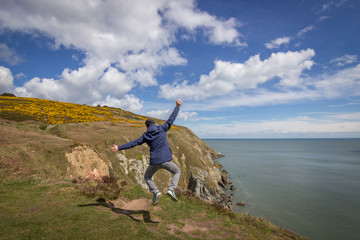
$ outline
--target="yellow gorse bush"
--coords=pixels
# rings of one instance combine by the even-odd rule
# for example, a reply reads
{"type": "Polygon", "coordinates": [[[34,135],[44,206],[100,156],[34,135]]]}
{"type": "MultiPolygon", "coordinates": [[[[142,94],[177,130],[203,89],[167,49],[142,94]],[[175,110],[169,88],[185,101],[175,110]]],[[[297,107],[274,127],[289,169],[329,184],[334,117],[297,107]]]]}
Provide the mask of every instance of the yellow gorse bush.
{"type": "Polygon", "coordinates": [[[34,120],[43,122],[49,124],[59,124],[66,123],[87,122],[101,121],[122,122],[128,122],[136,125],[137,126],[144,125],[144,121],[145,117],[125,111],[120,109],[108,107],[95,107],[84,105],[54,101],[42,99],[32,98],[8,97],[0,96],[0,117],[18,121],[27,120],[34,120]]]}

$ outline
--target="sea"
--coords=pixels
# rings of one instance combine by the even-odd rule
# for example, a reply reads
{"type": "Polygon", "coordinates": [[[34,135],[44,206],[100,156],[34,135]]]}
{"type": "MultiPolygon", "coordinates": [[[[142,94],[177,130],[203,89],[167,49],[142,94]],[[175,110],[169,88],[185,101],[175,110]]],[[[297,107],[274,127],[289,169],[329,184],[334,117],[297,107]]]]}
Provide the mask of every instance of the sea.
{"type": "Polygon", "coordinates": [[[236,207],[235,212],[246,213],[254,217],[263,217],[279,227],[286,228],[311,240],[360,240],[360,139],[203,139],[209,146],[226,156],[217,160],[229,174],[229,179],[236,188],[233,198],[234,203],[245,202],[245,207],[236,207]]]}

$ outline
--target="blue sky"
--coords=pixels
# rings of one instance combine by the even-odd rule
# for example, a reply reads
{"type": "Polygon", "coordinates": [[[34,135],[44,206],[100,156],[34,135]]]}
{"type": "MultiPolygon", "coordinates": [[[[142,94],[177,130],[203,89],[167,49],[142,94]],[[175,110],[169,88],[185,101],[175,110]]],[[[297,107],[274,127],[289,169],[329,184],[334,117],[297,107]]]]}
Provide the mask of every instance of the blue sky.
{"type": "Polygon", "coordinates": [[[2,0],[0,12],[0,92],[11,92],[18,96],[43,98],[89,105],[109,105],[149,116],[165,119],[170,115],[177,98],[183,99],[184,103],[176,123],[191,128],[200,138],[281,138],[324,137],[360,137],[360,2],[356,0],[276,0],[272,1],[248,0],[219,1],[207,0],[194,1],[190,0],[98,0],[58,1],[40,0],[24,1],[2,0]]]}

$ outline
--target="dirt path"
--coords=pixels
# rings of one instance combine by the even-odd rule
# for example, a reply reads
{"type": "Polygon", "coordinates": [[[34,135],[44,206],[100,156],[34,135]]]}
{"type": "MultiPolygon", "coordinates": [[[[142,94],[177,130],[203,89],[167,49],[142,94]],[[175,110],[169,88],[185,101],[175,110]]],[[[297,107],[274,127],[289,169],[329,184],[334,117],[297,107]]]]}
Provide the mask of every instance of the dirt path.
{"type": "Polygon", "coordinates": [[[118,207],[123,209],[135,211],[136,210],[144,210],[149,211],[152,205],[152,201],[149,199],[145,198],[141,198],[133,200],[131,200],[124,198],[120,198],[114,201],[113,200],[114,205],[118,207]]]}

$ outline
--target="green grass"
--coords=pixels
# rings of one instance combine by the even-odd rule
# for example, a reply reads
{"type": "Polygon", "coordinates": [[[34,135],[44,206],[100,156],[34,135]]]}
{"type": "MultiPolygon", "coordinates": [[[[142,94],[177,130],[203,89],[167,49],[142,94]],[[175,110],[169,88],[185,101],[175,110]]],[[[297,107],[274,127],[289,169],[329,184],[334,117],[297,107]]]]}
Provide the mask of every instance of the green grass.
{"type": "MultiPolygon", "coordinates": [[[[244,239],[303,239],[287,230],[277,228],[266,220],[253,218],[245,214],[238,214],[213,207],[196,199],[180,194],[178,202],[174,202],[164,195],[160,200],[159,205],[155,207],[151,206],[149,211],[125,211],[119,208],[111,208],[103,202],[96,201],[97,197],[91,198],[84,196],[75,188],[75,184],[70,182],[56,183],[47,183],[30,180],[20,180],[16,181],[0,181],[0,239],[207,239],[211,236],[216,236],[220,239],[236,239],[240,237],[244,239]],[[212,227],[209,232],[204,232],[200,229],[195,229],[188,232],[183,231],[188,223],[193,224],[204,223],[212,227]],[[176,229],[172,233],[170,229],[175,225],[176,229]],[[152,221],[146,221],[146,216],[150,219],[152,221]]],[[[133,187],[127,186],[121,191],[121,196],[131,199],[144,198],[151,198],[151,194],[145,192],[138,186],[133,187]]]]}
{"type": "Polygon", "coordinates": [[[150,195],[151,195],[152,198],[152,194],[147,194],[144,191],[139,185],[134,185],[136,186],[128,186],[123,188],[121,192],[121,196],[122,196],[131,200],[142,198],[144,197],[145,199],[146,197],[150,198],[150,195]]]}
{"type": "Polygon", "coordinates": [[[0,204],[1,219],[0,228],[0,239],[115,239],[156,238],[157,234],[147,230],[144,222],[135,222],[125,215],[121,214],[115,216],[108,208],[94,207],[79,207],[78,204],[85,204],[94,203],[94,200],[80,195],[71,184],[44,185],[28,181],[21,181],[17,182],[2,183],[0,189],[0,195],[2,200],[0,204]]]}

